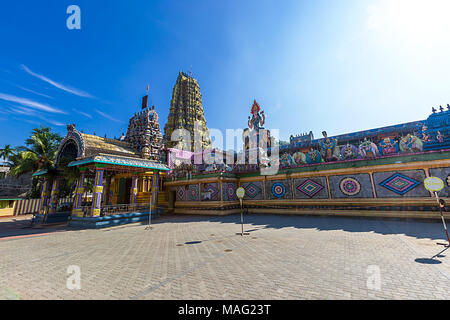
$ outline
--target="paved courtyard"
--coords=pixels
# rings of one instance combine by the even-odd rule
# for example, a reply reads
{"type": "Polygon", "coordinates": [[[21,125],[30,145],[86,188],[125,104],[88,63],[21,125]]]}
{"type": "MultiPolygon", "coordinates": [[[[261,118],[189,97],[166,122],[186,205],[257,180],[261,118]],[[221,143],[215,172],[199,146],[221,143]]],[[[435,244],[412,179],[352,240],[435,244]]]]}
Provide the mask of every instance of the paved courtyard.
{"type": "Polygon", "coordinates": [[[154,221],[153,230],[146,230],[143,224],[135,224],[99,230],[78,230],[62,227],[39,229],[26,229],[23,221],[0,220],[0,299],[450,299],[450,251],[435,244],[445,237],[441,222],[303,216],[251,215],[245,217],[245,230],[251,234],[243,237],[235,234],[240,231],[240,215],[223,217],[167,216],[154,221]],[[80,289],[68,289],[67,282],[74,274],[72,265],[80,270],[80,289]]]}

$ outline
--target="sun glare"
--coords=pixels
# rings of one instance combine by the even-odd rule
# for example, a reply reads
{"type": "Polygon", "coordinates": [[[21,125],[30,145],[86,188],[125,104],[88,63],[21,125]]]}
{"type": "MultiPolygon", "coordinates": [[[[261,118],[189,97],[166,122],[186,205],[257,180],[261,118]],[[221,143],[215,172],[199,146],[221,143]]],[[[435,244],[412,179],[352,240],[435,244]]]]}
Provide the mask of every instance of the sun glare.
{"type": "Polygon", "coordinates": [[[368,9],[369,16],[368,21],[368,27],[372,30],[376,29],[383,30],[386,36],[396,37],[395,39],[419,44],[437,44],[442,41],[447,41],[450,28],[450,0],[385,0],[376,4],[368,9]]]}

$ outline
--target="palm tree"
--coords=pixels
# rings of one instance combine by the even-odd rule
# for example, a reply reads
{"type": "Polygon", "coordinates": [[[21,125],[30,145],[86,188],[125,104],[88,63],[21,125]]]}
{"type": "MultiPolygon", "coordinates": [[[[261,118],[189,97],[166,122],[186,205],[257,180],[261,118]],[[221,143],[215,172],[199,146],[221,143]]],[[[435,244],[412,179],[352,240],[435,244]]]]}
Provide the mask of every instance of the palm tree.
{"type": "Polygon", "coordinates": [[[54,164],[58,148],[63,138],[59,134],[51,132],[49,127],[40,126],[42,127],[33,129],[31,135],[25,142],[26,146],[18,147],[16,154],[10,157],[10,161],[12,162],[11,174],[16,176],[42,169],[50,169],[54,164]]]}
{"type": "Polygon", "coordinates": [[[11,148],[12,147],[8,144],[3,147],[5,148],[0,149],[0,159],[3,159],[5,163],[6,163],[10,162],[8,161],[11,156],[15,155],[17,149],[11,148]]]}

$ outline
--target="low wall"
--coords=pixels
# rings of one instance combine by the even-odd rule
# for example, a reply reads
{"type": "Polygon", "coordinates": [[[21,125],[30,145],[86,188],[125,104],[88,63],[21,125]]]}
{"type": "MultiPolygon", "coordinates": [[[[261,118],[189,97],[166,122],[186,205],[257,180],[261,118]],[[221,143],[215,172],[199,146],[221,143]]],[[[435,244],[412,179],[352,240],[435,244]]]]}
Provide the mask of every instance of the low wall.
{"type": "Polygon", "coordinates": [[[165,182],[166,189],[175,193],[174,213],[221,214],[230,214],[239,212],[239,205],[235,193],[237,187],[241,186],[246,190],[242,205],[251,213],[323,214],[332,215],[368,215],[398,217],[439,217],[435,196],[425,189],[423,182],[428,176],[435,176],[444,180],[445,188],[438,194],[450,204],[450,152],[440,152],[427,154],[376,159],[361,161],[354,161],[345,165],[341,163],[330,163],[285,170],[274,176],[262,176],[256,173],[237,175],[224,174],[165,182]]]}

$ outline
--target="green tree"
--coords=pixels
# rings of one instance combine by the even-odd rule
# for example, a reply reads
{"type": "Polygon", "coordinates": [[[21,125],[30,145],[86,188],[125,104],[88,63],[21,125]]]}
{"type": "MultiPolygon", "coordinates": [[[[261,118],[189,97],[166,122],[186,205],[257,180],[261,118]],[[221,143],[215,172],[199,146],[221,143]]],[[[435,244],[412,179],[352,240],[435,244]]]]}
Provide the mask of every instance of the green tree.
{"type": "Polygon", "coordinates": [[[51,128],[42,126],[38,128],[33,129],[30,137],[25,142],[25,146],[23,146],[16,148],[17,152],[9,158],[12,165],[11,174],[16,176],[42,169],[51,169],[54,164],[58,148],[63,138],[59,134],[51,132],[51,128]]]}
{"type": "Polygon", "coordinates": [[[3,147],[5,148],[0,149],[0,159],[2,159],[5,161],[3,162],[9,163],[9,161],[8,161],[10,157],[16,154],[16,149],[12,148],[10,148],[12,147],[8,144],[3,147]]]}

